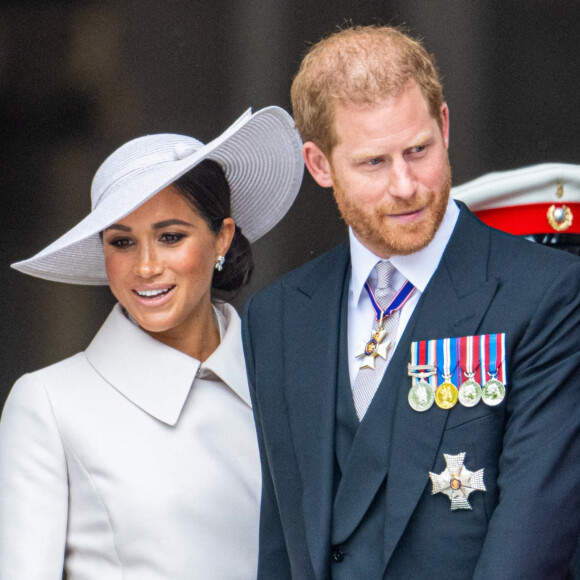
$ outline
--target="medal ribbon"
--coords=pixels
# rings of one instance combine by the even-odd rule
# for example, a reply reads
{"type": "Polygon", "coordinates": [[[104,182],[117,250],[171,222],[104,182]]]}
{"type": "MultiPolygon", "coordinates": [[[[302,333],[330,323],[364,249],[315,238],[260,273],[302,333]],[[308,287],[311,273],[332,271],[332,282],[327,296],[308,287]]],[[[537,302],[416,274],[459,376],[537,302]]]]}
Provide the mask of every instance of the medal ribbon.
{"type": "Polygon", "coordinates": [[[488,369],[488,373],[490,376],[495,378],[497,375],[497,363],[496,365],[497,357],[497,334],[489,335],[489,345],[488,350],[489,354],[488,369]]]}
{"type": "Polygon", "coordinates": [[[499,352],[500,364],[499,363],[498,373],[499,379],[504,385],[507,385],[507,368],[505,362],[505,333],[500,333],[502,334],[498,334],[499,352]]]}
{"type": "Polygon", "coordinates": [[[480,360],[480,377],[479,381],[482,386],[487,382],[486,371],[486,362],[487,358],[486,353],[486,344],[488,335],[481,335],[480,342],[480,354],[479,352],[480,360]]]}
{"type": "Polygon", "coordinates": [[[436,341],[438,372],[442,375],[444,379],[453,382],[457,387],[458,383],[457,377],[458,373],[457,338],[446,338],[441,340],[436,341]],[[444,377],[451,377],[447,379],[444,377]]]}
{"type": "MultiPolygon", "coordinates": [[[[475,373],[474,380],[483,386],[490,379],[489,373],[507,386],[507,369],[505,363],[505,333],[497,334],[481,335],[425,341],[416,341],[411,344],[411,361],[413,365],[431,365],[437,368],[438,373],[442,376],[451,376],[450,381],[458,387],[464,380],[461,372],[475,373]]],[[[438,377],[434,375],[427,379],[436,389],[438,384],[438,377]]],[[[419,381],[419,377],[414,377],[413,382],[419,381]]]]}
{"type": "MultiPolygon", "coordinates": [[[[480,336],[468,336],[458,338],[459,348],[459,359],[458,363],[460,368],[460,382],[464,381],[468,375],[477,373],[479,364],[473,364],[479,360],[479,348],[480,336]],[[461,376],[461,371],[465,373],[465,377],[461,376]]],[[[476,376],[472,377],[476,380],[476,376]]]]}
{"type": "Polygon", "coordinates": [[[481,374],[481,385],[485,384],[490,377],[494,377],[505,385],[507,384],[507,375],[505,361],[505,333],[498,334],[482,335],[480,342],[481,374]],[[486,369],[489,374],[486,378],[486,369]]]}
{"type": "Polygon", "coordinates": [[[413,293],[415,289],[414,285],[410,281],[406,281],[405,283],[397,293],[391,302],[384,311],[381,308],[377,302],[371,289],[367,281],[365,284],[365,288],[369,296],[375,312],[376,320],[380,321],[382,315],[384,319],[397,310],[401,309],[413,293]]]}
{"type": "MultiPolygon", "coordinates": [[[[437,369],[437,340],[429,340],[427,346],[428,360],[428,364],[434,365],[437,369]]],[[[438,384],[438,377],[436,373],[430,377],[429,376],[429,381],[435,390],[438,384]]]]}
{"type": "MultiPolygon", "coordinates": [[[[420,366],[430,365],[436,367],[436,341],[432,340],[428,341],[414,341],[411,345],[411,363],[413,366],[422,365],[420,366]]],[[[435,374],[424,379],[428,382],[435,388],[437,387],[437,376],[435,374]]],[[[421,378],[418,376],[413,376],[413,383],[418,382],[421,378]]]]}

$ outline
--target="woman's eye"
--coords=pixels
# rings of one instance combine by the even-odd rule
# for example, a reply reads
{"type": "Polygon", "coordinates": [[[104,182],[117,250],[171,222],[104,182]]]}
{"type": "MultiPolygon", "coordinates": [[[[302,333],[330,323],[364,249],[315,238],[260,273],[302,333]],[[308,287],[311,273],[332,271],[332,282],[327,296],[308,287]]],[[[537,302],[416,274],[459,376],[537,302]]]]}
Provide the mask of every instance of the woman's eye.
{"type": "Polygon", "coordinates": [[[374,166],[379,165],[382,160],[382,159],[377,157],[377,158],[370,159],[368,162],[369,165],[374,166]]]}
{"type": "Polygon", "coordinates": [[[115,238],[110,241],[109,242],[110,245],[118,249],[123,249],[128,248],[131,244],[132,246],[132,242],[130,239],[126,238],[115,238]]]}
{"type": "Polygon", "coordinates": [[[162,242],[169,244],[173,244],[177,243],[183,239],[185,237],[184,234],[170,233],[163,233],[160,238],[162,242]]]}

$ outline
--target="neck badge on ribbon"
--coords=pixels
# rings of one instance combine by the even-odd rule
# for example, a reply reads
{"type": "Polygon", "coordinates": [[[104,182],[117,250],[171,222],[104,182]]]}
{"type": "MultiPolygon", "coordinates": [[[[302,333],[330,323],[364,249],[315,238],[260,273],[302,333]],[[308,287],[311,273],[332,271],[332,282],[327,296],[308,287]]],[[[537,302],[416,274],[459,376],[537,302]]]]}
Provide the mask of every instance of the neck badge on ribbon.
{"type": "Polygon", "coordinates": [[[395,337],[391,340],[384,341],[388,331],[384,327],[384,323],[389,316],[396,311],[402,308],[413,293],[415,288],[411,282],[407,281],[401,288],[387,307],[383,310],[379,305],[368,283],[365,283],[365,288],[369,296],[375,312],[375,318],[378,323],[377,328],[372,331],[370,340],[361,342],[360,351],[354,356],[357,358],[362,358],[360,369],[367,368],[375,370],[375,360],[378,355],[386,360],[389,349],[393,343],[395,337]]]}

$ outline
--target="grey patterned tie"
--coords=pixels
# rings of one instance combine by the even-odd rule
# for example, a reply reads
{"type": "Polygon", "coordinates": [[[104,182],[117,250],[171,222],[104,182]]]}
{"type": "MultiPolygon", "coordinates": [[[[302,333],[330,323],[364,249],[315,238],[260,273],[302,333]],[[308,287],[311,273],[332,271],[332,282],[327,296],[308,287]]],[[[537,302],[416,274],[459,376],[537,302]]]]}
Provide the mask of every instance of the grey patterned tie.
{"type": "MultiPolygon", "coordinates": [[[[358,418],[362,420],[369,406],[380,383],[394,350],[400,311],[397,310],[384,320],[383,326],[387,333],[382,342],[390,341],[391,343],[386,358],[375,356],[375,369],[365,368],[359,369],[352,388],[354,404],[358,418]]],[[[380,308],[384,311],[393,299],[396,293],[392,285],[392,276],[396,270],[389,262],[379,261],[374,268],[377,274],[377,284],[373,294],[380,308]]],[[[373,315],[373,332],[377,329],[379,324],[373,315]]]]}

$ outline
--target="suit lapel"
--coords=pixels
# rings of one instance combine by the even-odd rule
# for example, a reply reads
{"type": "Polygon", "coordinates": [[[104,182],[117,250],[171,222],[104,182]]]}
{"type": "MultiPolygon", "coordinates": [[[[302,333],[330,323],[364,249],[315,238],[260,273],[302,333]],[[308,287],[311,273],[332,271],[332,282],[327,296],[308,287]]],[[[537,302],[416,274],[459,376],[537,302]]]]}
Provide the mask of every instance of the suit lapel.
{"type": "Polygon", "coordinates": [[[385,562],[388,562],[428,482],[428,473],[433,467],[445,425],[450,412],[435,407],[424,413],[414,412],[406,401],[411,380],[407,375],[407,365],[410,360],[410,346],[412,341],[464,336],[478,334],[478,328],[498,288],[498,280],[487,280],[487,268],[489,248],[489,233],[482,225],[463,205],[458,222],[437,270],[421,298],[407,327],[389,366],[388,373],[398,391],[396,412],[394,418],[391,452],[388,470],[386,518],[385,523],[385,562]]]}
{"type": "Polygon", "coordinates": [[[348,245],[344,244],[328,255],[327,261],[319,262],[317,270],[309,272],[296,287],[290,288],[285,295],[283,319],[287,321],[284,339],[286,386],[286,400],[289,411],[295,451],[303,483],[303,505],[306,533],[313,565],[317,576],[325,577],[327,565],[332,512],[335,408],[339,342],[340,316],[343,290],[348,273],[349,257],[348,245]]]}

